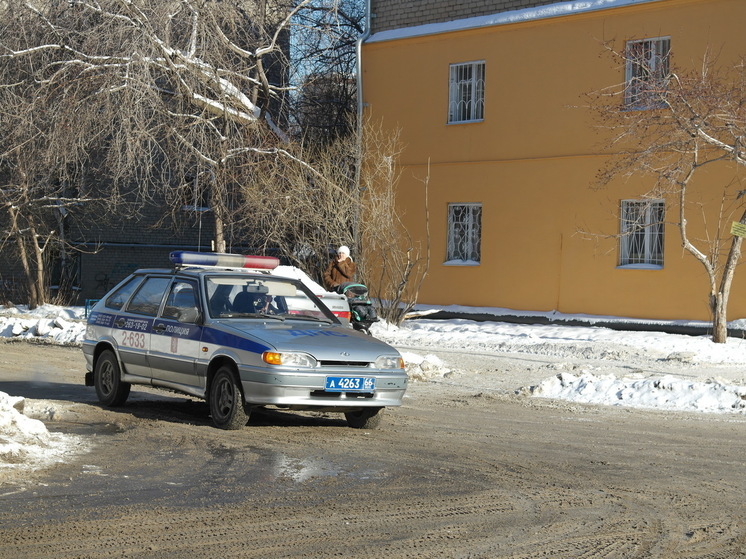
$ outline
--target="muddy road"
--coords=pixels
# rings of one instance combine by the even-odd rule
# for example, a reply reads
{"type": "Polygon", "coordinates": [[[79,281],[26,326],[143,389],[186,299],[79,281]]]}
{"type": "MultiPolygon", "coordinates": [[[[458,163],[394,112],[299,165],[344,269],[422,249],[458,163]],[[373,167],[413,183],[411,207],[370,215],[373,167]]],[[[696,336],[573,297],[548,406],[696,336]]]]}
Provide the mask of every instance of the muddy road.
{"type": "MultiPolygon", "coordinates": [[[[80,349],[14,343],[0,345],[0,392],[55,402],[57,412],[45,421],[49,430],[81,435],[86,444],[55,467],[0,479],[0,558],[212,558],[216,557],[391,558],[648,558],[746,558],[746,417],[645,411],[577,405],[529,398],[504,389],[475,389],[467,383],[413,382],[403,407],[389,410],[379,431],[348,429],[341,415],[281,412],[255,413],[246,429],[228,432],[213,428],[204,403],[163,392],[134,389],[126,407],[116,411],[99,408],[93,389],[82,386],[84,363],[80,349]]],[[[488,368],[499,369],[499,357],[492,357],[488,368]]]]}

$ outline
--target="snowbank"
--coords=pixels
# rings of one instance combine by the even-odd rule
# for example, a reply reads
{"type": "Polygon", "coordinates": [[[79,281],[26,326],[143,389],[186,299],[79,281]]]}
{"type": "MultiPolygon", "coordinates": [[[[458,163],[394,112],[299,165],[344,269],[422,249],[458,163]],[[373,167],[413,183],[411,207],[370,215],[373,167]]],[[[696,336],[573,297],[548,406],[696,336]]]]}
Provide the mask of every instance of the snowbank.
{"type": "Polygon", "coordinates": [[[80,452],[85,446],[82,437],[49,432],[42,421],[28,417],[24,413],[27,401],[23,398],[10,396],[0,391],[0,486],[3,479],[9,477],[9,472],[41,469],[57,462],[62,462],[67,454],[73,450],[80,452]]]}
{"type": "Polygon", "coordinates": [[[607,405],[714,413],[738,412],[743,414],[746,410],[746,386],[728,385],[713,379],[702,382],[679,379],[672,376],[665,376],[659,379],[633,378],[616,378],[611,375],[603,375],[583,374],[578,376],[568,373],[561,373],[556,376],[546,380],[533,388],[533,396],[560,399],[571,401],[607,405]]]}
{"type": "Polygon", "coordinates": [[[32,311],[25,306],[9,307],[0,306],[0,338],[9,338],[44,341],[62,345],[76,345],[82,342],[85,332],[85,309],[81,307],[66,308],[53,305],[44,305],[32,311]]]}

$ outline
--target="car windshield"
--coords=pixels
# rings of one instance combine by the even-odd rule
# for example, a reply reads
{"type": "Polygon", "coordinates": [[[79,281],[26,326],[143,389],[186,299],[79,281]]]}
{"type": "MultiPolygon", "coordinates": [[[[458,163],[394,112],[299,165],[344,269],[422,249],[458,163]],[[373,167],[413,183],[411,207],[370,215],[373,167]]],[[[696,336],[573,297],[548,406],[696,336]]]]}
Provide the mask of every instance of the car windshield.
{"type": "Polygon", "coordinates": [[[209,314],[213,318],[229,319],[234,318],[274,317],[279,320],[292,319],[332,322],[334,316],[322,306],[314,296],[304,290],[300,284],[284,278],[269,276],[260,278],[241,276],[213,275],[205,278],[209,314]]]}

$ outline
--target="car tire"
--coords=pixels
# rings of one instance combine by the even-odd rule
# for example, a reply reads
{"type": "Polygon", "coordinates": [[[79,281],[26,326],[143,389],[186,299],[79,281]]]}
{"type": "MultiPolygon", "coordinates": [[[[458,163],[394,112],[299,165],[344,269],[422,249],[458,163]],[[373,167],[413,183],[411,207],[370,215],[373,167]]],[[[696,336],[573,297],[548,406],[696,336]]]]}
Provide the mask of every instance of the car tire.
{"type": "Polygon", "coordinates": [[[358,411],[345,413],[345,417],[349,426],[358,429],[375,429],[381,424],[384,408],[365,408],[358,411]]]}
{"type": "Polygon", "coordinates": [[[98,357],[94,370],[94,385],[100,403],[108,407],[117,407],[123,405],[129,396],[131,385],[121,380],[121,371],[118,360],[113,351],[109,350],[105,350],[98,357]]]}
{"type": "Polygon", "coordinates": [[[227,430],[235,430],[240,429],[248,423],[250,413],[245,406],[241,389],[233,370],[227,366],[222,366],[216,372],[211,383],[208,397],[211,416],[214,424],[219,428],[227,430]]]}

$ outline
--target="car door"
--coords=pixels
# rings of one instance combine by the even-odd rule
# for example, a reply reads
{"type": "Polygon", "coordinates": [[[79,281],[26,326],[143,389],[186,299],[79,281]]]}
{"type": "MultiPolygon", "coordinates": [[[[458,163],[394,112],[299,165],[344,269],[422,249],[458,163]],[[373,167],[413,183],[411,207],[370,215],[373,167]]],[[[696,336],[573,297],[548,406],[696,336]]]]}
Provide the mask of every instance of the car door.
{"type": "Polygon", "coordinates": [[[148,353],[150,348],[152,327],[161,305],[162,300],[171,281],[171,277],[163,276],[145,277],[127,305],[124,313],[119,315],[114,319],[113,326],[114,336],[117,342],[121,361],[127,374],[134,375],[145,378],[151,378],[151,368],[148,358],[148,353]]]}
{"type": "Polygon", "coordinates": [[[170,287],[161,313],[154,322],[149,354],[149,361],[151,366],[154,384],[176,384],[183,388],[204,389],[205,385],[204,375],[199,379],[196,373],[196,362],[199,355],[202,327],[197,323],[200,316],[200,308],[197,282],[193,280],[176,278],[170,287]]]}

